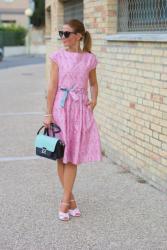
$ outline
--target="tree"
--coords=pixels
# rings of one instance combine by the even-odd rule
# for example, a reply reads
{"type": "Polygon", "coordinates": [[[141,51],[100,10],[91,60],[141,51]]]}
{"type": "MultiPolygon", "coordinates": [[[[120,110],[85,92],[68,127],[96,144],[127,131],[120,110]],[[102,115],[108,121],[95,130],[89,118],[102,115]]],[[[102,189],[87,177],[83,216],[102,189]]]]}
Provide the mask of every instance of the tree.
{"type": "Polygon", "coordinates": [[[35,27],[39,28],[44,26],[45,24],[45,0],[34,0],[35,5],[35,9],[33,14],[31,18],[31,22],[35,27]]]}

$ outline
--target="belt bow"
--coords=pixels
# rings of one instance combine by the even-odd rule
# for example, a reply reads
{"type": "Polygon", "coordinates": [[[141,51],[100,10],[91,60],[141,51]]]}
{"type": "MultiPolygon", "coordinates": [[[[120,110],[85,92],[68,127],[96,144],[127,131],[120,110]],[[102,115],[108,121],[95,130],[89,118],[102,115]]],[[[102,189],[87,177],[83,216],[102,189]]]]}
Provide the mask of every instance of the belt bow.
{"type": "Polygon", "coordinates": [[[64,91],[64,96],[63,94],[62,98],[60,102],[60,106],[63,107],[64,107],[66,99],[67,99],[68,94],[72,95],[71,96],[75,101],[79,99],[79,97],[75,91],[75,89],[76,89],[74,85],[70,88],[64,88],[62,87],[59,89],[64,91]]]}

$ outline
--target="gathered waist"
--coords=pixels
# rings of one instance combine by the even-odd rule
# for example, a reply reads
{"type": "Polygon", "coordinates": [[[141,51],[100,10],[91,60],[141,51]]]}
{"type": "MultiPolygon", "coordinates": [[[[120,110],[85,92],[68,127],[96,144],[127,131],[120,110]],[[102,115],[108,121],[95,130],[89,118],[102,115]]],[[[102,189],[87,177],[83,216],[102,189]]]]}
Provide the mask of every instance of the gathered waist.
{"type": "Polygon", "coordinates": [[[74,84],[72,87],[62,87],[64,86],[58,87],[57,91],[63,91],[64,93],[60,102],[60,106],[63,107],[64,107],[65,103],[66,100],[69,94],[70,94],[72,98],[76,101],[80,98],[78,94],[86,94],[86,95],[88,94],[88,90],[87,89],[83,87],[79,87],[74,84]]]}
{"type": "Polygon", "coordinates": [[[57,91],[68,91],[66,92],[72,91],[78,93],[88,93],[88,90],[86,88],[82,87],[74,87],[76,88],[68,87],[58,87],[57,91]]]}

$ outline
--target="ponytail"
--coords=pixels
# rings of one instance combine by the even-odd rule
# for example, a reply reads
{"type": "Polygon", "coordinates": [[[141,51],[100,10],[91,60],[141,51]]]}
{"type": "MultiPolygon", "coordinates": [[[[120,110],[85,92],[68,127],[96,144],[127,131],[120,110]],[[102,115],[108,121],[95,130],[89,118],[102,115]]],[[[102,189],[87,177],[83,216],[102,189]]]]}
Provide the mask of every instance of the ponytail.
{"type": "Polygon", "coordinates": [[[89,32],[87,31],[86,31],[84,36],[83,39],[83,51],[87,52],[91,52],[92,42],[91,36],[89,32]]]}

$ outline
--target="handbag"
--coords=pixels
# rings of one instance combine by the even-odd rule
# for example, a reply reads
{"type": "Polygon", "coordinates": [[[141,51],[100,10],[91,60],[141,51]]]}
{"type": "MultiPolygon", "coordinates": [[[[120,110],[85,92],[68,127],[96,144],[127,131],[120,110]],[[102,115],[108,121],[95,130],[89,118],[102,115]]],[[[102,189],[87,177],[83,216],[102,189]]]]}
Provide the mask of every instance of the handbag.
{"type": "Polygon", "coordinates": [[[62,130],[60,128],[57,124],[53,123],[50,123],[50,127],[44,129],[44,133],[43,134],[39,132],[46,126],[42,126],[38,131],[35,140],[36,155],[47,158],[52,160],[56,160],[62,158],[64,155],[65,143],[59,138],[54,135],[62,130]],[[49,132],[51,129],[52,133],[53,136],[51,136],[50,137],[49,132]],[[54,130],[55,128],[56,130],[56,131],[54,130]]]}

